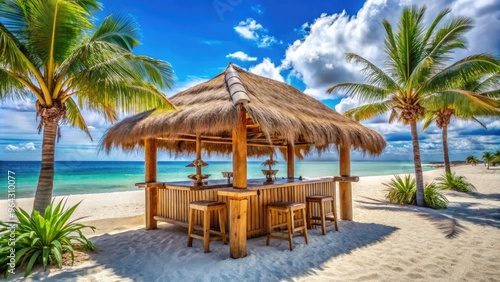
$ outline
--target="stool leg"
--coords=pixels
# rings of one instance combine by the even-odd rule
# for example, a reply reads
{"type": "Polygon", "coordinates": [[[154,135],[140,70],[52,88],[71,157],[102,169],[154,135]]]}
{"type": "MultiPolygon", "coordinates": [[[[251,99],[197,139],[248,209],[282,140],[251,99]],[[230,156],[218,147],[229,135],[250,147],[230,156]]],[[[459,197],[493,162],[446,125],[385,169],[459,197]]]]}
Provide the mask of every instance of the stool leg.
{"type": "Polygon", "coordinates": [[[340,230],[338,228],[338,220],[337,213],[336,209],[335,198],[334,199],[332,202],[332,210],[334,218],[335,229],[336,231],[340,230]]]}
{"type": "Polygon", "coordinates": [[[223,244],[227,244],[227,237],[225,228],[226,218],[226,210],[224,207],[223,209],[219,209],[219,220],[220,230],[222,238],[223,244]]]}
{"type": "Polygon", "coordinates": [[[189,209],[189,214],[188,231],[188,241],[187,245],[188,247],[192,247],[193,238],[191,236],[192,232],[193,234],[194,226],[195,210],[193,209],[189,209]]]}
{"type": "Polygon", "coordinates": [[[267,233],[266,246],[269,246],[270,242],[270,237],[272,230],[272,211],[271,209],[267,208],[267,233]]]}
{"type": "Polygon", "coordinates": [[[204,248],[204,252],[207,253],[209,252],[210,234],[210,212],[206,210],[204,212],[204,222],[203,227],[204,231],[203,240],[204,248]]]}
{"type": "Polygon", "coordinates": [[[312,204],[310,202],[306,201],[306,207],[307,217],[305,218],[306,220],[305,222],[308,229],[311,229],[312,227],[311,217],[312,215],[311,210],[311,206],[312,204]]]}
{"type": "MultiPolygon", "coordinates": [[[[302,230],[305,240],[306,244],[308,244],[308,234],[306,226],[306,223],[304,219],[304,221],[303,232],[302,230]]],[[[305,219],[306,213],[306,212],[303,208],[302,211],[302,212],[305,219]]]]}
{"type": "Polygon", "coordinates": [[[321,221],[322,235],[325,235],[326,233],[326,221],[325,210],[325,206],[323,201],[321,201],[320,204],[320,213],[321,221]]]}
{"type": "Polygon", "coordinates": [[[288,228],[289,246],[291,251],[293,251],[293,241],[292,241],[294,230],[294,212],[292,211],[288,211],[287,222],[288,228]]]}

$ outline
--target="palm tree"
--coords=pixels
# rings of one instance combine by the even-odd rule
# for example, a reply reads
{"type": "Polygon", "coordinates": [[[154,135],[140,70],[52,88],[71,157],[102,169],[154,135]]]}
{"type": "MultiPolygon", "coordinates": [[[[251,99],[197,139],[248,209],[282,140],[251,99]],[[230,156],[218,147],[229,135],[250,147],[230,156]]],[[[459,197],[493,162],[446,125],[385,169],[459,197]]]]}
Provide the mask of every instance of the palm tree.
{"type": "Polygon", "coordinates": [[[500,150],[497,150],[494,154],[492,162],[495,167],[499,162],[500,164],[500,150]]]}
{"type": "Polygon", "coordinates": [[[469,77],[478,73],[498,71],[500,65],[494,57],[484,54],[473,55],[460,60],[449,66],[444,65],[450,58],[450,54],[457,49],[463,49],[467,46],[464,34],[473,27],[471,18],[457,17],[441,27],[437,27],[450,10],[446,9],[439,13],[430,26],[426,28],[423,23],[426,7],[404,7],[397,30],[395,34],[391,25],[387,20],[382,21],[386,32],[385,45],[386,60],[385,69],[381,69],[361,56],[351,53],[347,54],[347,60],[361,65],[365,76],[366,83],[342,83],[332,86],[327,92],[342,91],[351,97],[355,97],[368,104],[347,111],[344,114],[358,121],[368,119],[380,114],[390,112],[389,122],[398,121],[411,127],[414,163],[417,185],[416,203],[420,206],[424,205],[423,179],[417,127],[417,121],[421,118],[425,111],[421,104],[423,100],[435,93],[441,93],[447,90],[452,92],[459,84],[461,76],[469,77]]]}
{"type": "Polygon", "coordinates": [[[469,82],[465,76],[462,83],[464,84],[458,88],[463,89],[461,93],[453,92],[446,92],[441,95],[435,95],[427,98],[423,103],[426,109],[425,120],[423,127],[424,130],[435,120],[437,127],[442,130],[442,137],[444,161],[446,173],[451,173],[451,169],[448,146],[448,127],[453,117],[464,120],[471,120],[476,122],[485,128],[487,127],[476,118],[479,116],[500,116],[500,102],[494,98],[500,96],[500,73],[495,74],[480,78],[472,78],[469,82]]]}
{"type": "Polygon", "coordinates": [[[489,167],[490,163],[494,161],[495,155],[491,152],[484,152],[482,158],[484,163],[488,170],[489,170],[489,167]]]}
{"type": "Polygon", "coordinates": [[[471,164],[473,166],[478,165],[476,164],[480,162],[479,161],[475,156],[471,155],[466,158],[466,162],[467,164],[471,164]]]}
{"type": "Polygon", "coordinates": [[[41,168],[34,203],[34,209],[42,212],[51,201],[54,175],[54,155],[56,140],[60,135],[60,124],[65,123],[81,129],[90,137],[90,133],[80,110],[87,110],[102,114],[105,120],[112,122],[117,120],[117,116],[120,111],[124,113],[157,107],[174,108],[158,88],[169,88],[173,83],[173,71],[169,63],[143,56],[132,55],[132,49],[139,44],[137,24],[129,17],[109,15],[97,28],[93,24],[94,14],[101,8],[100,3],[94,0],[0,0],[0,99],[36,97],[36,114],[39,119],[39,132],[43,132],[42,157],[41,168]]]}

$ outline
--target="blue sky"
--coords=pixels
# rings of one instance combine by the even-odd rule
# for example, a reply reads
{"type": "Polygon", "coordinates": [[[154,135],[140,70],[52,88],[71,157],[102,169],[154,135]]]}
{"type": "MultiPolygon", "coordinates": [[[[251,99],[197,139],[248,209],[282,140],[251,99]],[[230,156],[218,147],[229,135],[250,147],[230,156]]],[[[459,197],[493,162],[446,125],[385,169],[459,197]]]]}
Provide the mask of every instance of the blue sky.
{"type": "MultiPolygon", "coordinates": [[[[140,25],[142,34],[141,44],[134,52],[168,61],[173,66],[176,76],[176,83],[173,89],[164,91],[169,96],[213,77],[222,71],[231,61],[252,72],[291,84],[340,112],[360,104],[355,100],[344,97],[341,93],[325,94],[325,90],[333,84],[346,81],[362,81],[362,75],[356,67],[345,62],[344,57],[345,52],[354,52],[380,65],[384,56],[382,48],[384,34],[381,21],[388,18],[394,25],[403,6],[409,4],[428,5],[428,19],[433,17],[441,10],[448,7],[452,9],[452,16],[461,15],[473,17],[477,26],[468,34],[469,50],[462,52],[456,52],[454,60],[470,54],[484,52],[500,55],[500,3],[495,0],[458,0],[450,1],[418,0],[388,0],[342,1],[335,0],[281,1],[218,0],[214,1],[142,1],[124,0],[120,1],[104,0],[104,10],[96,15],[100,20],[112,13],[132,14],[140,25]]],[[[6,101],[0,104],[0,142],[1,160],[41,160],[41,136],[37,134],[33,100],[20,101],[6,101]]],[[[96,147],[103,133],[109,126],[97,114],[87,113],[86,118],[94,138],[93,142],[76,129],[63,126],[61,140],[56,147],[56,160],[142,160],[142,154],[127,154],[117,151],[109,155],[98,153],[96,147]]],[[[477,124],[455,120],[448,131],[452,159],[460,160],[471,154],[481,157],[482,152],[500,150],[500,119],[480,119],[488,126],[488,130],[483,129],[477,124]]],[[[378,159],[412,161],[409,128],[398,124],[387,124],[387,116],[382,116],[362,123],[382,133],[388,141],[388,148],[378,159]]],[[[431,126],[427,131],[419,133],[424,161],[438,161],[442,159],[440,130],[431,126]]],[[[324,154],[322,158],[336,158],[336,153],[324,154]]],[[[361,155],[355,152],[353,159],[364,159],[361,155]]],[[[169,156],[163,155],[159,159],[168,160],[169,156]]]]}

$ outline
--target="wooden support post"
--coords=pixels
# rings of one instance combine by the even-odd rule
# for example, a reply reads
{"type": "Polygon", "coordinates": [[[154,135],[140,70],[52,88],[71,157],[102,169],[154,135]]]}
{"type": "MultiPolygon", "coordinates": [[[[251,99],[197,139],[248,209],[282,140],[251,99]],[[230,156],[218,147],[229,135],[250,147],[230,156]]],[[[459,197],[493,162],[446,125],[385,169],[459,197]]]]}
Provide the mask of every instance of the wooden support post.
{"type": "Polygon", "coordinates": [[[246,256],[247,242],[247,207],[248,201],[246,198],[240,199],[235,199],[231,198],[230,201],[230,215],[229,213],[230,221],[230,258],[241,258],[246,256]]]}
{"type": "Polygon", "coordinates": [[[233,181],[233,188],[245,189],[247,186],[247,147],[246,124],[246,110],[243,105],[239,105],[238,122],[237,128],[233,130],[232,134],[233,150],[233,172],[234,176],[233,181]]]}
{"type": "Polygon", "coordinates": [[[292,143],[288,143],[287,146],[287,178],[292,179],[294,178],[294,158],[295,160],[294,144],[292,143]]]}
{"type": "MultiPolygon", "coordinates": [[[[340,218],[344,220],[353,220],[352,199],[352,191],[350,182],[339,182],[340,210],[340,218]]],[[[341,145],[339,150],[340,156],[340,175],[343,177],[350,177],[350,148],[349,144],[346,144],[342,146],[341,145]]]]}
{"type": "Polygon", "coordinates": [[[158,205],[158,190],[157,186],[148,186],[147,183],[156,182],[157,174],[157,147],[155,139],[145,139],[145,183],[146,181],[145,193],[146,221],[146,229],[157,229],[157,222],[153,217],[157,215],[158,205]]]}
{"type": "Polygon", "coordinates": [[[230,257],[236,259],[245,257],[247,254],[247,220],[248,215],[247,213],[248,197],[257,195],[257,191],[253,191],[246,189],[226,189],[218,191],[218,196],[225,196],[229,197],[229,219],[230,257]]]}
{"type": "MultiPolygon", "coordinates": [[[[201,134],[197,133],[196,136],[196,160],[201,160],[201,134]]],[[[201,166],[197,166],[196,169],[196,173],[197,175],[201,175],[202,173],[202,168],[201,166]]]]}

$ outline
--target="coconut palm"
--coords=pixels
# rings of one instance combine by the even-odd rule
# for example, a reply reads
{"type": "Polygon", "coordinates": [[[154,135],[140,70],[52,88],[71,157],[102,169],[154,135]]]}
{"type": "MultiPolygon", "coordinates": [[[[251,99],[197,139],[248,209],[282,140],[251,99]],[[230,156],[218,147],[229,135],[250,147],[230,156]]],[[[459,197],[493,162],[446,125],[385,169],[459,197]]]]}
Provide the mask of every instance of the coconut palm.
{"type": "Polygon", "coordinates": [[[494,161],[495,157],[495,155],[491,152],[484,152],[482,158],[485,165],[486,167],[487,165],[487,169],[489,169],[489,165],[494,161]]]}
{"type": "Polygon", "coordinates": [[[495,166],[500,163],[500,150],[497,150],[494,154],[492,162],[493,165],[495,166]]]}
{"type": "Polygon", "coordinates": [[[64,123],[81,129],[90,137],[88,127],[82,115],[82,109],[101,114],[105,120],[112,122],[117,120],[118,113],[143,110],[156,107],[174,108],[157,88],[164,89],[171,87],[173,80],[173,72],[169,63],[143,56],[132,55],[132,49],[139,44],[137,24],[129,17],[109,15],[97,28],[94,24],[94,14],[100,10],[100,3],[94,0],[0,0],[0,100],[28,97],[36,99],[36,115],[39,120],[38,132],[43,132],[42,159],[40,174],[34,202],[34,209],[42,212],[51,203],[54,173],[54,155],[56,138],[60,136],[60,125],[64,123]]]}
{"type": "Polygon", "coordinates": [[[479,161],[475,156],[471,155],[466,158],[466,162],[467,164],[471,164],[473,166],[477,165],[479,162],[479,161]]]}
{"type": "Polygon", "coordinates": [[[496,73],[482,78],[473,78],[468,81],[464,78],[461,86],[458,88],[462,89],[462,93],[452,92],[446,92],[441,95],[437,95],[429,97],[422,102],[426,109],[425,120],[423,127],[424,131],[435,120],[437,127],[442,130],[443,155],[446,173],[451,173],[451,169],[448,146],[448,126],[451,122],[453,118],[464,120],[471,120],[479,123],[482,127],[487,128],[484,124],[477,119],[480,116],[500,116],[500,102],[494,98],[500,97],[500,74],[496,73]]]}
{"type": "Polygon", "coordinates": [[[448,8],[439,13],[430,26],[425,27],[423,23],[426,7],[404,7],[396,32],[387,20],[382,21],[386,32],[385,45],[386,60],[384,70],[360,56],[352,53],[347,54],[347,60],[361,65],[365,76],[366,83],[341,83],[329,88],[328,92],[337,91],[359,99],[368,104],[346,111],[345,115],[358,120],[365,120],[380,114],[390,113],[389,122],[398,121],[406,125],[410,125],[412,140],[414,163],[417,185],[416,203],[420,206],[424,205],[423,179],[417,127],[417,121],[421,118],[425,111],[421,104],[424,99],[437,93],[441,93],[447,90],[452,91],[458,86],[463,76],[467,77],[485,72],[492,73],[499,70],[500,65],[494,57],[484,54],[473,55],[460,60],[451,65],[445,66],[452,52],[457,49],[463,49],[467,46],[464,34],[473,27],[472,19],[464,17],[457,17],[438,28],[444,17],[451,12],[448,8]]]}

